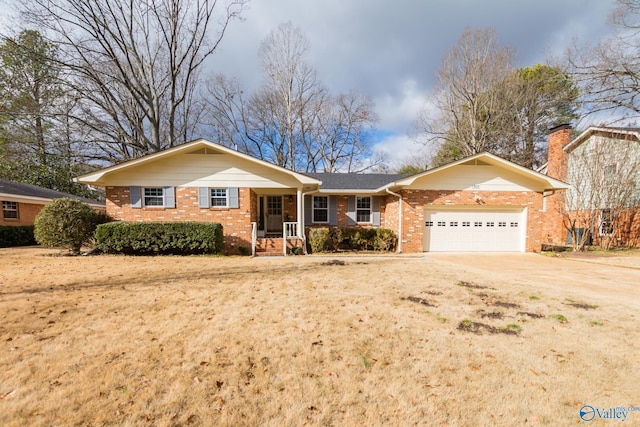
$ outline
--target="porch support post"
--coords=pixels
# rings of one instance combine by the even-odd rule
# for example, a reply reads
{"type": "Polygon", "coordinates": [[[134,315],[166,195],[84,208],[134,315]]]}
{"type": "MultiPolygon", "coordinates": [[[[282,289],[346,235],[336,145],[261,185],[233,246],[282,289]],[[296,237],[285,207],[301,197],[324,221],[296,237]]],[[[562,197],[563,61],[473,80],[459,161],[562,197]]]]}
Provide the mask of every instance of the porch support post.
{"type": "Polygon", "coordinates": [[[297,222],[297,237],[301,239],[304,234],[304,217],[303,219],[304,214],[303,199],[302,193],[302,189],[298,188],[297,191],[297,216],[296,214],[297,222]]]}

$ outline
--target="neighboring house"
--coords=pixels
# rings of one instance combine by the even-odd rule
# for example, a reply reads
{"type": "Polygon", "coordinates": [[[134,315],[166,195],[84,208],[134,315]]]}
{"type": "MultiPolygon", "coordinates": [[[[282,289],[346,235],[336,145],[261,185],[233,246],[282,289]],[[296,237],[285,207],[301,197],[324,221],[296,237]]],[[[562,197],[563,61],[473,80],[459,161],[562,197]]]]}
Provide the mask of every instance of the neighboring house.
{"type": "Polygon", "coordinates": [[[51,200],[57,198],[71,198],[79,200],[90,205],[95,209],[105,210],[105,204],[97,201],[49,189],[33,185],[20,183],[2,179],[0,179],[0,199],[2,206],[2,214],[0,218],[0,225],[16,226],[23,225],[33,225],[35,218],[42,208],[51,200]]]}
{"type": "Polygon", "coordinates": [[[267,246],[279,253],[286,252],[283,241],[291,245],[304,244],[306,227],[384,227],[395,231],[399,237],[398,252],[442,251],[539,251],[542,243],[543,195],[568,188],[565,183],[484,152],[414,176],[370,174],[303,174],[282,168],[203,139],[195,141],[78,177],[77,182],[106,187],[106,213],[120,221],[209,221],[222,223],[225,237],[225,252],[235,252],[240,247],[255,249],[267,246]]]}
{"type": "Polygon", "coordinates": [[[571,184],[571,189],[548,197],[545,236],[545,242],[560,244],[572,243],[572,229],[578,242],[583,235],[587,243],[593,243],[605,246],[616,245],[637,245],[640,241],[640,218],[637,214],[640,208],[640,129],[632,128],[590,127],[572,140],[571,135],[571,126],[564,124],[551,129],[549,137],[549,149],[548,162],[539,169],[540,172],[571,184]]]}

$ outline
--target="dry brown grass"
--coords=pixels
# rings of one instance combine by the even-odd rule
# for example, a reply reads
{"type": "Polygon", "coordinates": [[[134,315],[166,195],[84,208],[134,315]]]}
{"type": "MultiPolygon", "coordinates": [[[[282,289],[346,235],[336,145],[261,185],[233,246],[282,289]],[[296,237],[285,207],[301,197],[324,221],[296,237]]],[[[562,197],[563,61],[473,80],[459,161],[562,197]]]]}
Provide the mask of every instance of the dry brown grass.
{"type": "MultiPolygon", "coordinates": [[[[562,289],[562,277],[555,283],[541,282],[538,275],[505,270],[500,261],[494,261],[499,272],[490,276],[478,267],[462,268],[449,259],[413,257],[342,258],[346,265],[321,265],[332,258],[302,257],[260,259],[203,257],[60,257],[40,248],[0,250],[0,426],[96,425],[155,426],[186,425],[467,425],[471,426],[578,425],[578,410],[585,403],[601,407],[639,405],[640,387],[637,374],[640,358],[637,309],[624,294],[616,300],[594,301],[594,293],[562,289]],[[490,325],[475,332],[457,328],[465,320],[490,325]],[[568,301],[598,306],[590,311],[568,305],[568,301]],[[517,334],[491,333],[510,326],[517,334]],[[562,313],[569,321],[564,324],[552,317],[562,313]],[[460,281],[478,286],[459,286],[460,281]]],[[[586,263],[530,255],[519,262],[538,262],[566,271],[572,266],[584,272],[586,263]]],[[[640,423],[640,413],[631,414],[625,424],[640,423]]]]}

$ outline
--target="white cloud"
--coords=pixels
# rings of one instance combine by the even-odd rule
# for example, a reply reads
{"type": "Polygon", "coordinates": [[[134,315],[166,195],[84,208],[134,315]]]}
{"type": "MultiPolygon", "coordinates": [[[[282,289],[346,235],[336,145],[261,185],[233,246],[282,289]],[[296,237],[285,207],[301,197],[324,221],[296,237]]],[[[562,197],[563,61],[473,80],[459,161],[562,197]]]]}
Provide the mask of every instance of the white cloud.
{"type": "Polygon", "coordinates": [[[404,132],[408,131],[409,124],[413,122],[417,117],[418,113],[425,104],[426,100],[426,89],[420,88],[417,81],[412,79],[408,79],[399,83],[397,89],[392,93],[387,93],[378,97],[374,98],[377,113],[380,119],[379,126],[384,129],[404,132]]]}
{"type": "Polygon", "coordinates": [[[418,143],[407,135],[397,134],[393,134],[385,137],[373,147],[374,152],[384,156],[386,164],[393,169],[396,169],[408,160],[415,159],[421,159],[428,158],[428,149],[423,145],[418,143]]]}

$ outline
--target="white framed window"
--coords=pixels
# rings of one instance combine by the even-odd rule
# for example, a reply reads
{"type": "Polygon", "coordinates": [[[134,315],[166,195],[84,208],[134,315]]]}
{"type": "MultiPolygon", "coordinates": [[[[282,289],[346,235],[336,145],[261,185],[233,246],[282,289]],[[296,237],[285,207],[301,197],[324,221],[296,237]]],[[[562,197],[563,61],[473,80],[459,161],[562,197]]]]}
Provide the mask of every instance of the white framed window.
{"type": "Polygon", "coordinates": [[[10,201],[2,201],[2,205],[3,219],[17,219],[19,218],[18,213],[18,202],[10,201]]]}
{"type": "Polygon", "coordinates": [[[371,197],[367,196],[357,196],[356,199],[356,221],[359,223],[371,223],[371,197]]]}
{"type": "Polygon", "coordinates": [[[161,187],[149,187],[144,189],[143,195],[144,207],[164,207],[164,189],[161,187]]]}
{"type": "Polygon", "coordinates": [[[614,221],[613,214],[611,209],[602,209],[600,212],[600,224],[599,231],[601,236],[609,236],[613,235],[614,231],[614,221]]]}
{"type": "Polygon", "coordinates": [[[228,193],[227,188],[210,188],[210,200],[211,198],[210,205],[212,207],[229,207],[228,198],[228,193]]]}
{"type": "Polygon", "coordinates": [[[312,223],[327,223],[329,220],[328,213],[329,215],[328,202],[328,196],[313,196],[313,214],[312,223]]]}

